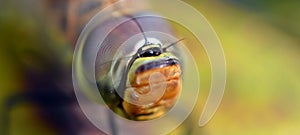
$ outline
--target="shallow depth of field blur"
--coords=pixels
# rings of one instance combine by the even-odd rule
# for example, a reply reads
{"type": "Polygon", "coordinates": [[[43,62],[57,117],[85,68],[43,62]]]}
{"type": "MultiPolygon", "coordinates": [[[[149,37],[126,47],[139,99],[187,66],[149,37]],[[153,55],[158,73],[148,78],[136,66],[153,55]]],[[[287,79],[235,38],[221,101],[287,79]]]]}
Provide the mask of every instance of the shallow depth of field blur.
{"type": "MultiPolygon", "coordinates": [[[[205,16],[215,30],[223,46],[227,64],[227,84],[222,102],[213,119],[204,127],[199,128],[197,124],[210,87],[210,68],[209,63],[204,52],[199,55],[199,59],[203,60],[203,66],[199,65],[201,84],[201,89],[197,106],[184,124],[189,126],[180,126],[173,134],[186,134],[187,127],[190,134],[217,135],[294,135],[300,134],[300,53],[300,7],[300,3],[296,1],[271,1],[251,2],[243,0],[215,0],[206,2],[195,0],[185,0],[205,16]]],[[[55,126],[51,125],[36,108],[37,105],[26,102],[18,104],[10,109],[6,108],[9,97],[31,88],[34,83],[28,80],[30,78],[37,81],[46,80],[35,88],[51,87],[57,84],[64,84],[60,87],[54,87],[68,95],[67,97],[73,100],[75,96],[72,89],[71,72],[72,53],[74,47],[64,29],[63,24],[58,23],[55,19],[59,18],[61,14],[57,11],[60,7],[48,7],[42,4],[33,4],[34,0],[14,1],[0,1],[0,108],[0,133],[8,127],[11,135],[59,134],[55,126]],[[49,79],[31,77],[42,74],[49,79]],[[59,78],[53,77],[57,73],[59,78]],[[10,116],[8,118],[1,116],[10,116]],[[9,111],[9,115],[5,114],[9,111]],[[10,122],[2,122],[6,120],[10,122]]],[[[83,116],[77,107],[71,111],[77,111],[78,116],[83,116]]],[[[60,118],[55,116],[49,118],[60,118]]],[[[88,130],[89,126],[84,128],[88,130]]],[[[54,3],[60,0],[55,0],[54,3]]]]}

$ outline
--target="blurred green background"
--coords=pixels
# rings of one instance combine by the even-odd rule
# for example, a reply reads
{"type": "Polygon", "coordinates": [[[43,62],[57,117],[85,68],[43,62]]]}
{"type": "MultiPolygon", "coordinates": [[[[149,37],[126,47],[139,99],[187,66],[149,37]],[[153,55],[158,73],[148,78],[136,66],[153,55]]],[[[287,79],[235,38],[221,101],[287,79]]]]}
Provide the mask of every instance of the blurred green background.
{"type": "MultiPolygon", "coordinates": [[[[185,123],[188,127],[189,134],[220,135],[300,135],[300,69],[300,7],[300,2],[291,0],[285,1],[276,0],[272,1],[220,0],[207,1],[187,0],[185,1],[199,10],[213,26],[223,45],[227,63],[227,85],[221,105],[213,118],[205,127],[199,128],[197,124],[210,87],[210,66],[205,54],[201,54],[202,66],[198,64],[201,77],[201,90],[199,94],[199,102],[192,114],[185,123]]],[[[57,131],[55,126],[43,118],[35,105],[25,102],[10,110],[8,118],[4,117],[8,110],[5,106],[7,105],[7,99],[13,95],[32,88],[37,83],[29,80],[32,76],[49,77],[49,73],[57,71],[70,75],[73,49],[73,44],[65,32],[68,27],[60,13],[67,9],[69,3],[62,2],[58,0],[42,1],[29,0],[15,1],[1,1],[0,2],[0,99],[1,111],[0,130],[6,130],[8,124],[11,135],[56,134],[68,134],[57,131]],[[9,123],[1,122],[9,119],[9,123]]],[[[72,85],[69,78],[58,77],[59,81],[51,81],[44,87],[63,83],[61,90],[73,97],[73,89],[64,85],[72,85]]],[[[181,126],[172,134],[185,134],[186,126],[181,126]]],[[[70,111],[79,111],[75,109],[70,111]]]]}
{"type": "MultiPolygon", "coordinates": [[[[226,58],[227,64],[227,84],[223,99],[220,107],[213,118],[208,125],[201,129],[197,129],[194,133],[198,131],[211,135],[260,135],[295,135],[300,133],[299,129],[300,125],[300,59],[300,8],[299,10],[300,3],[296,1],[257,1],[235,0],[221,0],[219,1],[202,2],[188,1],[194,6],[205,16],[214,28],[222,43],[226,58]]],[[[210,87],[201,82],[202,87],[210,87]]],[[[204,91],[203,95],[207,94],[204,91]]]]}

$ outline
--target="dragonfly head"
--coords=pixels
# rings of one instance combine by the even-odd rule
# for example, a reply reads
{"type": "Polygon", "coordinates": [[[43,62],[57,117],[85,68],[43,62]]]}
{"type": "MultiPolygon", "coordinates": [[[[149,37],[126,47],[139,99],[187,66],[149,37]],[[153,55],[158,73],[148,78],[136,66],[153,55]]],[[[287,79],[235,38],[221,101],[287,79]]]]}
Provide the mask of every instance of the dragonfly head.
{"type": "Polygon", "coordinates": [[[138,51],[138,57],[147,57],[158,56],[162,53],[161,46],[160,44],[148,44],[148,45],[141,47],[138,51]]]}

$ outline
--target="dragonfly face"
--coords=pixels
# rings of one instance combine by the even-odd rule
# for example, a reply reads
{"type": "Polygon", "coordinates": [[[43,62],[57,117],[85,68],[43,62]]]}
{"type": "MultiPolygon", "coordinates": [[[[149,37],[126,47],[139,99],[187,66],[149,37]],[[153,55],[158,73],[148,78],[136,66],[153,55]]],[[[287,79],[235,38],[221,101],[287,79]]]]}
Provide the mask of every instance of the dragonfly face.
{"type": "Polygon", "coordinates": [[[129,38],[139,33],[144,33],[140,42],[133,42],[126,48],[123,50],[137,50],[130,54],[129,60],[127,55],[122,55],[110,63],[96,66],[96,78],[98,78],[98,88],[106,104],[116,113],[129,119],[136,120],[149,120],[157,118],[166,113],[176,102],[176,100],[181,90],[181,62],[173,53],[168,51],[169,45],[163,45],[160,41],[159,36],[155,37],[146,34],[145,30],[150,31],[154,29],[158,30],[157,26],[163,27],[167,24],[163,20],[156,17],[150,17],[146,18],[140,18],[126,22],[115,29],[107,36],[98,53],[96,62],[101,63],[101,60],[109,55],[107,52],[111,52],[111,55],[118,55],[118,50],[122,47],[122,42],[118,43],[116,38],[120,38],[123,42],[127,41],[125,37],[129,38]],[[161,25],[153,25],[153,23],[163,24],[161,25]],[[137,27],[139,24],[143,29],[137,27]],[[150,20],[151,25],[148,24],[150,20]],[[107,51],[102,51],[101,49],[105,50],[107,51]]]}
{"type": "MultiPolygon", "coordinates": [[[[218,40],[211,42],[209,38],[215,39],[213,35],[210,31],[211,28],[201,14],[195,10],[189,10],[190,6],[181,2],[168,2],[164,5],[157,5],[152,0],[149,7],[136,11],[126,10],[132,8],[123,8],[124,1],[120,1],[104,9],[92,18],[81,33],[76,46],[73,65],[73,82],[76,96],[82,110],[92,123],[106,132],[111,131],[113,135],[116,127],[121,131],[129,134],[136,133],[142,133],[138,130],[146,128],[155,132],[154,134],[163,134],[172,130],[183,122],[189,115],[195,106],[198,97],[200,81],[196,61],[195,56],[203,56],[198,54],[198,49],[197,45],[201,45],[199,39],[203,37],[207,43],[218,44],[218,40]],[[200,23],[191,24],[186,17],[178,12],[168,12],[171,11],[176,11],[179,4],[187,9],[187,13],[191,12],[197,16],[196,20],[200,23]],[[178,40],[176,37],[186,37],[186,45],[181,45],[173,46],[178,40]],[[120,115],[131,120],[151,120],[146,122],[130,121],[117,116],[120,115]],[[199,25],[206,25],[206,29],[199,29],[199,25]],[[155,131],[154,127],[161,127],[160,131],[155,131]],[[148,13],[153,12],[159,13],[163,16],[148,13]],[[161,43],[151,41],[150,38],[155,39],[161,43]],[[149,41],[140,44],[142,40],[149,41]],[[202,36],[207,34],[210,36],[202,36]],[[113,129],[106,129],[110,127],[113,129]]],[[[213,93],[209,96],[206,109],[201,116],[209,116],[200,121],[209,119],[214,112],[215,106],[219,104],[218,100],[213,97],[221,97],[217,90],[219,86],[212,85],[213,93]]],[[[215,53],[212,48],[205,46],[207,52],[215,53]]],[[[209,55],[209,60],[219,61],[209,55]]],[[[213,69],[218,71],[218,67],[213,69]]],[[[215,82],[220,80],[214,79],[215,82]]]]}
{"type": "MultiPolygon", "coordinates": [[[[140,48],[136,54],[137,57],[133,57],[129,64],[133,61],[133,64],[127,66],[128,74],[123,74],[129,79],[124,79],[120,81],[126,82],[126,86],[124,90],[124,97],[122,102],[122,106],[127,115],[132,119],[139,120],[146,120],[153,119],[159,117],[164,114],[173,106],[176,101],[176,98],[181,88],[181,71],[180,64],[179,60],[170,53],[162,51],[160,45],[153,45],[149,44],[140,48]]],[[[123,86],[118,88],[124,88],[123,86]]],[[[124,83],[120,83],[121,85],[124,83]]]]}

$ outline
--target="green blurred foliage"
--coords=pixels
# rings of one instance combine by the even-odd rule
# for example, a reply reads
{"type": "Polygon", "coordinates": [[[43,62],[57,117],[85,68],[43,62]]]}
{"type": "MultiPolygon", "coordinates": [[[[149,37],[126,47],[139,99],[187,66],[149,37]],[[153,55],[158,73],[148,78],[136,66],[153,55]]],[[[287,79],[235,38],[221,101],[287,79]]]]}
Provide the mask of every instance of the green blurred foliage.
{"type": "Polygon", "coordinates": [[[47,73],[51,67],[55,66],[63,70],[71,64],[72,57],[71,52],[71,48],[66,41],[61,31],[56,26],[52,24],[51,18],[47,18],[46,13],[41,2],[29,1],[1,1],[0,8],[0,89],[0,133],[2,134],[4,130],[9,130],[11,135],[15,135],[54,134],[53,129],[46,122],[42,122],[41,118],[37,117],[36,107],[31,104],[26,103],[18,104],[17,106],[13,107],[9,115],[9,125],[5,125],[5,118],[1,117],[9,110],[5,107],[6,100],[11,96],[22,91],[26,91],[31,87],[29,84],[31,80],[27,80],[27,72],[33,72],[37,75],[47,77],[47,73]],[[2,129],[7,127],[11,127],[8,129],[2,129]]]}
{"type": "MultiPolygon", "coordinates": [[[[284,134],[295,135],[299,135],[300,121],[300,70],[300,10],[298,1],[253,1],[233,0],[229,1],[221,0],[207,1],[187,0],[186,2],[198,9],[208,20],[214,28],[222,43],[226,58],[227,64],[227,85],[223,100],[217,112],[209,124],[201,128],[197,126],[200,115],[210,87],[210,69],[206,54],[202,52],[199,59],[204,62],[199,65],[201,80],[201,90],[199,94],[199,101],[191,116],[187,120],[184,125],[178,128],[173,134],[184,134],[187,126],[190,134],[219,135],[280,135],[284,134]]],[[[26,81],[23,74],[28,69],[34,70],[42,72],[46,68],[48,64],[59,63],[58,65],[69,65],[71,61],[71,51],[70,46],[58,26],[52,23],[51,19],[47,16],[49,13],[43,10],[46,6],[38,3],[33,4],[31,0],[27,2],[21,2],[17,4],[11,1],[0,1],[0,90],[0,104],[2,105],[7,96],[23,89],[26,85],[26,81]]],[[[13,111],[11,116],[12,134],[53,134],[46,124],[41,124],[34,115],[32,106],[26,104],[13,111]]],[[[4,111],[0,109],[0,113],[4,111]]]]}
{"type": "MultiPolygon", "coordinates": [[[[289,134],[294,135],[299,134],[300,118],[300,85],[299,81],[300,67],[300,49],[299,32],[300,26],[299,7],[299,2],[295,1],[267,1],[255,1],[253,5],[245,3],[219,1],[199,2],[195,1],[186,1],[196,7],[210,22],[221,40],[225,54],[227,63],[227,84],[225,94],[219,109],[209,124],[202,128],[194,127],[192,132],[195,134],[202,133],[206,135],[213,135],[217,134],[228,135],[240,135],[249,134],[262,135],[289,134]]],[[[199,117],[202,108],[194,110],[194,117],[199,117]]],[[[200,99],[198,104],[200,105],[205,101],[200,99]]],[[[204,99],[206,95],[199,95],[204,99]]]]}

